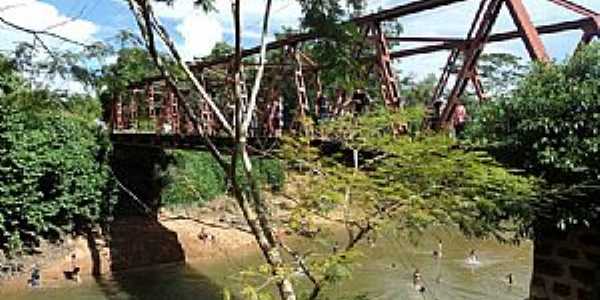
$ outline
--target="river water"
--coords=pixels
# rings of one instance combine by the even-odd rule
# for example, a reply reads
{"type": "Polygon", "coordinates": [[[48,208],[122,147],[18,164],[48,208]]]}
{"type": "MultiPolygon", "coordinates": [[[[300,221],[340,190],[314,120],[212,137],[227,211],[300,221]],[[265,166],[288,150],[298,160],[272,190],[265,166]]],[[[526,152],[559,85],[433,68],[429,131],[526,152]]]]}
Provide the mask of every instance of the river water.
{"type": "MultiPolygon", "coordinates": [[[[531,244],[526,242],[517,247],[498,243],[493,241],[469,240],[456,233],[427,234],[418,245],[401,239],[380,237],[375,247],[364,247],[365,256],[361,258],[352,273],[352,278],[324,292],[331,299],[352,299],[362,295],[366,299],[394,300],[399,299],[438,299],[442,300],[473,299],[521,300],[527,297],[531,271],[531,244]],[[424,293],[417,292],[413,286],[413,273],[416,268],[420,269],[426,289],[424,293]],[[475,266],[466,264],[465,259],[471,249],[476,249],[481,263],[475,266]],[[443,240],[443,258],[437,259],[432,258],[432,251],[437,249],[437,239],[443,240]],[[511,272],[514,277],[514,284],[509,286],[505,277],[511,272]]],[[[130,299],[149,300],[178,299],[221,300],[224,286],[234,294],[242,289],[236,276],[240,270],[257,265],[261,260],[256,252],[208,263],[202,262],[156,267],[127,272],[110,278],[84,278],[82,283],[59,288],[45,287],[27,291],[12,292],[8,294],[0,292],[0,300],[123,300],[130,299]]]]}

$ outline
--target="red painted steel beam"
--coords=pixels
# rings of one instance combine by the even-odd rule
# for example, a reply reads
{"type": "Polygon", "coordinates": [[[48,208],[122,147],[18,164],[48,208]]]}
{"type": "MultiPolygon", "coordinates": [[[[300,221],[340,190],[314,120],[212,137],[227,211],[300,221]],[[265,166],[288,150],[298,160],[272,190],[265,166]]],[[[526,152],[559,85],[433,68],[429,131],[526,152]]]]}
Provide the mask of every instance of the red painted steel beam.
{"type": "Polygon", "coordinates": [[[448,98],[447,104],[442,114],[441,118],[442,124],[447,124],[451,117],[456,103],[465,90],[469,77],[469,73],[475,68],[477,60],[481,54],[486,43],[489,38],[491,30],[496,21],[503,3],[503,0],[491,0],[488,4],[482,19],[472,25],[478,29],[472,31],[476,33],[473,38],[474,42],[470,44],[468,49],[465,50],[463,65],[458,73],[452,89],[448,98]]]}
{"type": "Polygon", "coordinates": [[[450,43],[461,43],[465,41],[465,39],[463,38],[458,38],[436,37],[394,37],[386,36],[387,41],[406,42],[429,42],[450,43]]]}
{"type": "Polygon", "coordinates": [[[538,33],[532,22],[526,9],[521,0],[506,0],[505,2],[514,21],[520,33],[531,58],[534,60],[543,61],[548,61],[549,59],[544,46],[538,33]]]}
{"type": "Polygon", "coordinates": [[[566,0],[547,0],[553,3],[568,9],[569,10],[587,17],[594,17],[600,15],[599,13],[585,7],[579,4],[566,0]]]}
{"type": "MultiPolygon", "coordinates": [[[[401,5],[375,13],[352,19],[348,22],[353,22],[360,25],[370,23],[395,19],[400,17],[418,13],[453,4],[468,1],[466,0],[421,0],[401,5]]],[[[315,33],[301,33],[277,40],[266,45],[267,50],[271,50],[315,39],[320,36],[315,33]]],[[[192,68],[197,69],[227,63],[232,60],[232,55],[218,59],[209,61],[196,61],[188,63],[192,68]]],[[[260,53],[260,46],[242,50],[242,58],[260,53]]]]}
{"type": "Polygon", "coordinates": [[[465,2],[467,0],[421,0],[419,1],[415,1],[407,4],[396,6],[396,7],[380,11],[376,13],[352,19],[352,21],[359,24],[370,23],[375,23],[383,21],[390,20],[409,15],[418,13],[461,2],[465,2]]]}
{"type": "Polygon", "coordinates": [[[420,47],[409,49],[395,51],[390,53],[390,58],[394,59],[412,56],[416,55],[423,54],[431,53],[444,50],[450,50],[458,48],[463,47],[465,43],[457,44],[459,43],[442,43],[438,44],[420,47]]]}
{"type": "MultiPolygon", "coordinates": [[[[599,24],[600,22],[596,23],[595,19],[588,18],[564,22],[535,27],[540,35],[547,34],[551,34],[574,30],[586,30],[586,28],[593,28],[599,24]]],[[[462,40],[463,43],[442,43],[409,49],[396,51],[391,53],[392,58],[400,58],[414,55],[430,53],[445,50],[450,50],[456,47],[463,47],[469,41],[465,40],[462,40]]],[[[501,42],[513,39],[520,38],[521,36],[519,31],[511,31],[491,35],[488,40],[488,43],[497,42],[501,42]]],[[[597,28],[595,32],[599,32],[597,28]]]]}

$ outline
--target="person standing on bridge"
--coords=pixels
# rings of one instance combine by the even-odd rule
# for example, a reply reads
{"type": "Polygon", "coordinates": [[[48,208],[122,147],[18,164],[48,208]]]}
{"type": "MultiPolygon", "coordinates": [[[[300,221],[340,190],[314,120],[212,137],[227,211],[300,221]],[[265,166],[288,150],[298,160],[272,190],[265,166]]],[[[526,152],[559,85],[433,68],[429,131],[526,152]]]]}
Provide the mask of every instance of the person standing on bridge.
{"type": "Polygon", "coordinates": [[[458,101],[455,106],[454,109],[452,117],[452,124],[457,138],[460,138],[465,128],[467,117],[468,117],[466,108],[464,104],[460,101],[458,101]]]}

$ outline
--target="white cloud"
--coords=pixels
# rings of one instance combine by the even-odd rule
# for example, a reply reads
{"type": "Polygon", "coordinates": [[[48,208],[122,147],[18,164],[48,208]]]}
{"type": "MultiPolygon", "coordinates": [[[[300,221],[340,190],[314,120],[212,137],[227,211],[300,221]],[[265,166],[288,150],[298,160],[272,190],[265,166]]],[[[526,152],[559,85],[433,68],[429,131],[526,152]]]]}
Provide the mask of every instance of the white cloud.
{"type": "MultiPolygon", "coordinates": [[[[3,0],[1,7],[8,8],[0,12],[0,16],[8,21],[30,29],[43,30],[50,28],[48,31],[84,43],[93,41],[94,34],[98,31],[98,27],[95,23],[84,20],[72,20],[68,17],[60,13],[56,7],[38,0],[3,0]]],[[[0,48],[5,49],[13,49],[16,43],[25,41],[32,42],[32,36],[26,33],[17,31],[5,25],[0,25],[0,48]]],[[[49,47],[65,48],[73,46],[56,39],[48,37],[41,37],[49,47]]]]}
{"type": "MultiPolygon", "coordinates": [[[[193,6],[193,0],[180,0],[169,6],[164,3],[155,3],[155,10],[158,16],[166,22],[174,22],[176,31],[179,35],[178,44],[185,58],[190,60],[195,56],[207,55],[216,43],[222,41],[231,41],[234,33],[231,5],[231,0],[215,0],[216,12],[205,13],[193,6]]],[[[262,20],[266,2],[261,0],[242,1],[241,16],[243,26],[244,46],[249,47],[256,45],[261,36],[262,20]]],[[[279,31],[282,26],[297,28],[299,24],[300,10],[299,4],[295,1],[284,2],[274,1],[271,12],[268,41],[274,39],[273,33],[279,31]]]]}
{"type": "MultiPolygon", "coordinates": [[[[2,5],[0,5],[0,15],[7,21],[22,27],[34,30],[44,30],[81,43],[92,43],[94,40],[94,35],[99,29],[95,23],[81,19],[74,20],[69,17],[62,14],[56,7],[38,0],[2,0],[2,5]]],[[[16,30],[8,25],[0,24],[0,49],[10,51],[14,49],[16,45],[22,42],[28,42],[33,43],[34,39],[32,35],[22,31],[16,30]]],[[[66,90],[77,93],[84,92],[84,86],[80,83],[69,79],[55,78],[48,78],[42,74],[30,74],[31,80],[37,85],[66,90]]],[[[63,50],[72,49],[82,49],[78,46],[49,36],[42,35],[38,36],[43,40],[45,45],[52,49],[59,49],[63,50]]],[[[33,54],[33,60],[40,60],[48,58],[48,54],[38,49],[33,54]]]]}
{"type": "Polygon", "coordinates": [[[223,39],[223,34],[221,25],[216,18],[199,13],[197,13],[183,19],[176,29],[183,38],[182,48],[184,57],[190,59],[196,56],[202,56],[210,53],[215,44],[223,39]]]}

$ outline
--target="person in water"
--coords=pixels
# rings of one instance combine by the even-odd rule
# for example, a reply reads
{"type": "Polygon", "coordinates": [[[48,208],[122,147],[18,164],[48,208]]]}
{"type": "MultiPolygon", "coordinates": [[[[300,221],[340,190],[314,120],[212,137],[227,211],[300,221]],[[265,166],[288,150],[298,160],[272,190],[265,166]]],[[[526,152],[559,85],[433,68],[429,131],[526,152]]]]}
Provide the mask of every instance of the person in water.
{"type": "Polygon", "coordinates": [[[479,264],[480,262],[478,256],[476,252],[476,249],[472,249],[469,255],[466,260],[468,264],[479,264]]]}
{"type": "Polygon", "coordinates": [[[433,256],[435,259],[439,259],[442,258],[442,250],[443,246],[441,238],[438,242],[438,249],[433,251],[433,256]]]}
{"type": "Polygon", "coordinates": [[[421,293],[425,292],[425,286],[423,285],[422,278],[421,274],[418,268],[414,270],[413,277],[413,285],[416,291],[417,291],[421,293]]]}
{"type": "Polygon", "coordinates": [[[512,273],[509,273],[506,278],[507,278],[507,282],[510,288],[512,286],[514,282],[514,278],[512,273]]]}

